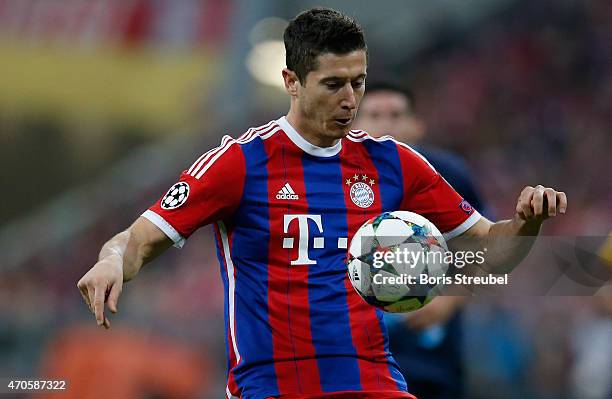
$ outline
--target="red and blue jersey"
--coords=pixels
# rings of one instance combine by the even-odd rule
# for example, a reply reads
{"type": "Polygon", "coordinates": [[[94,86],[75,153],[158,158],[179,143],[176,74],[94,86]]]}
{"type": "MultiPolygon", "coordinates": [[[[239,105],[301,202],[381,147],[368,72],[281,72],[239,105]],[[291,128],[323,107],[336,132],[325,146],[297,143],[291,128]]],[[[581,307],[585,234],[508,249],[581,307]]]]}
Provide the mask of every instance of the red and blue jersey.
{"type": "Polygon", "coordinates": [[[352,131],[332,147],[321,148],[308,143],[283,117],[260,127],[251,129],[237,139],[224,136],[220,146],[204,154],[191,165],[164,197],[143,214],[169,236],[179,248],[198,227],[214,223],[225,296],[226,339],[228,356],[228,398],[251,398],[315,396],[327,393],[362,392],[358,397],[383,397],[394,392],[409,398],[405,381],[389,350],[386,328],[380,311],[364,302],[352,287],[347,275],[345,261],[348,243],[363,222],[385,211],[408,210],[421,214],[433,222],[450,239],[471,227],[480,217],[417,152],[389,137],[376,139],[361,131],[352,131]]]}

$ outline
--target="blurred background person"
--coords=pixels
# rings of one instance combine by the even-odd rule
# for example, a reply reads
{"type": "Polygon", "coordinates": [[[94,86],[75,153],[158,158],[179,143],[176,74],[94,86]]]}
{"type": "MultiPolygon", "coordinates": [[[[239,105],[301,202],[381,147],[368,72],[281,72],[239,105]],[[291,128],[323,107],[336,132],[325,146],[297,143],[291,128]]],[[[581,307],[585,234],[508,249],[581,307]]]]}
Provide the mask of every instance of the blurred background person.
{"type": "MultiPolygon", "coordinates": [[[[465,394],[465,377],[462,353],[462,343],[463,331],[461,317],[461,309],[467,300],[465,296],[440,296],[435,298],[424,308],[406,315],[384,315],[389,329],[390,348],[403,371],[411,390],[417,397],[437,399],[452,398],[462,398],[465,394]]],[[[426,124],[415,112],[415,96],[411,90],[397,82],[368,79],[354,128],[366,131],[375,137],[390,135],[418,150],[455,189],[459,194],[480,212],[484,212],[484,203],[480,196],[465,162],[458,156],[443,150],[419,145],[426,135],[426,124]]]]}

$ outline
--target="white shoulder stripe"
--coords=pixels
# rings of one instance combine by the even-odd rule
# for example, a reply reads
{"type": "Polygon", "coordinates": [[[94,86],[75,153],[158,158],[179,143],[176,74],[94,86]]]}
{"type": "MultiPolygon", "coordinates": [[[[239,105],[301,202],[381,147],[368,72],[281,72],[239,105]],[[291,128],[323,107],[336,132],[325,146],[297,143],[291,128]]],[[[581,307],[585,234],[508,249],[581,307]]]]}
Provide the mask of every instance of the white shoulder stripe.
{"type": "Polygon", "coordinates": [[[368,133],[362,130],[351,130],[350,132],[349,130],[349,135],[353,137],[360,137],[364,135],[368,135],[366,134],[368,133]]]}
{"type": "MultiPolygon", "coordinates": [[[[208,151],[198,158],[193,164],[188,171],[188,174],[193,174],[197,173],[197,171],[207,159],[211,157],[215,151],[219,150],[226,145],[228,141],[233,140],[231,136],[227,135],[223,135],[220,146],[214,148],[208,151]]],[[[265,129],[272,125],[274,121],[270,121],[270,122],[266,124],[261,126],[248,129],[248,130],[239,137],[239,139],[243,139],[257,131],[265,129]]]]}
{"type": "Polygon", "coordinates": [[[251,128],[236,140],[231,137],[232,136],[226,135],[221,139],[221,145],[212,149],[208,151],[197,159],[194,163],[189,169],[187,173],[193,176],[197,176],[207,161],[216,155],[220,151],[225,152],[226,145],[230,144],[237,141],[240,142],[243,140],[246,140],[252,137],[258,133],[266,131],[273,127],[274,120],[267,124],[256,128],[251,128]]]}
{"type": "Polygon", "coordinates": [[[377,138],[372,136],[368,133],[365,131],[351,131],[348,136],[346,137],[352,141],[357,142],[361,142],[367,139],[370,139],[374,141],[381,142],[387,141],[390,140],[396,141],[393,137],[389,135],[385,135],[377,138]]]}
{"type": "Polygon", "coordinates": [[[278,127],[273,123],[276,121],[272,121],[267,124],[261,127],[254,130],[251,129],[246,133],[237,139],[236,142],[241,143],[246,143],[250,141],[256,137],[260,136],[268,132],[272,129],[272,130],[278,127]]]}
{"type": "Polygon", "coordinates": [[[361,142],[365,140],[367,136],[359,137],[355,137],[351,135],[348,135],[345,137],[351,141],[356,142],[361,142]]]}
{"type": "Polygon", "coordinates": [[[228,135],[224,135],[221,141],[220,146],[214,148],[208,151],[201,156],[194,162],[190,168],[187,173],[192,174],[196,172],[206,160],[210,158],[214,153],[225,146],[232,138],[228,135]]]}
{"type": "Polygon", "coordinates": [[[248,129],[244,134],[238,137],[238,140],[244,139],[251,136],[254,132],[259,132],[265,130],[269,128],[273,125],[274,121],[271,121],[266,124],[261,126],[248,129]]]}
{"type": "Polygon", "coordinates": [[[279,127],[277,127],[272,130],[266,133],[261,135],[261,138],[265,140],[272,136],[276,133],[282,129],[279,127]]]}
{"type": "Polygon", "coordinates": [[[190,174],[199,180],[204,174],[214,163],[217,160],[234,144],[244,144],[249,142],[260,136],[264,140],[272,136],[277,132],[280,131],[280,127],[272,123],[272,122],[259,129],[246,133],[238,139],[228,139],[223,146],[219,147],[213,152],[209,153],[205,159],[201,161],[199,167],[194,168],[190,174]]]}
{"type": "Polygon", "coordinates": [[[237,140],[232,140],[226,143],[226,145],[212,154],[210,154],[210,159],[203,161],[201,165],[190,174],[198,179],[202,176],[205,171],[209,169],[212,164],[232,146],[237,140]]]}

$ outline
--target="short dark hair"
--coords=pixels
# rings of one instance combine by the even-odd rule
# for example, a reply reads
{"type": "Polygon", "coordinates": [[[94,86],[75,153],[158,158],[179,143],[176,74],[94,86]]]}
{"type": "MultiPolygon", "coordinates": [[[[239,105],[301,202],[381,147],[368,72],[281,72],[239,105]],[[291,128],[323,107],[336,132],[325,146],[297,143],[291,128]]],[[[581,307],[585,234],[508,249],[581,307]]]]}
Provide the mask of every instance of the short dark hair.
{"type": "Polygon", "coordinates": [[[363,30],[355,20],[338,11],[327,8],[314,8],[301,13],[291,20],[284,33],[284,41],[286,52],[286,62],[287,68],[295,72],[300,82],[304,85],[307,74],[317,68],[317,56],[328,52],[341,55],[357,50],[367,51],[363,30]]]}
{"type": "Polygon", "coordinates": [[[365,96],[377,92],[384,91],[388,91],[400,94],[404,96],[408,102],[410,108],[410,112],[414,111],[416,105],[416,101],[414,93],[408,86],[404,85],[399,82],[391,80],[371,80],[367,79],[365,96]]]}

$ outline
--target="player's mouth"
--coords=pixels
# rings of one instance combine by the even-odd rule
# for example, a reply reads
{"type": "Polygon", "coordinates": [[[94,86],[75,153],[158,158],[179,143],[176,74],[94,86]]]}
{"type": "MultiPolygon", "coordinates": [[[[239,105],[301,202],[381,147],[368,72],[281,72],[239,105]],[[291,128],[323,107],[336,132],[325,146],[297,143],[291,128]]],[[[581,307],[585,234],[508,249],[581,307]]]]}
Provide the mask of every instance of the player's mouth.
{"type": "Polygon", "coordinates": [[[352,121],[352,118],[338,118],[334,119],[335,123],[343,127],[346,127],[350,125],[352,121]]]}

